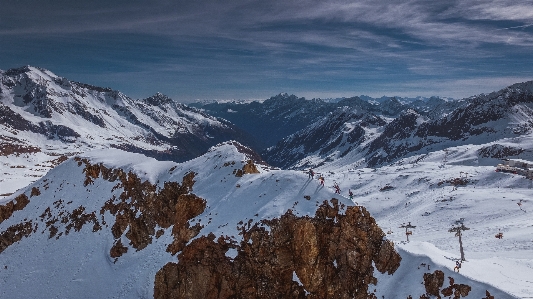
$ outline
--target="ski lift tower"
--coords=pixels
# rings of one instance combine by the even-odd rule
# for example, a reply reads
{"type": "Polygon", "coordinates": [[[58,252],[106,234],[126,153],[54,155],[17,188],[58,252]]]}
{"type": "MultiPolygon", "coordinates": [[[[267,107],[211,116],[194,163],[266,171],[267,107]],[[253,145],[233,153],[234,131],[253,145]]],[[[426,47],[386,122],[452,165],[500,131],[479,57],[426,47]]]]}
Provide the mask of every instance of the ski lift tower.
{"type": "Polygon", "coordinates": [[[444,153],[444,157],[442,163],[444,165],[448,162],[447,157],[448,159],[449,149],[444,149],[445,155],[444,153]]]}
{"type": "Polygon", "coordinates": [[[455,232],[455,237],[456,235],[459,239],[460,251],[461,257],[461,261],[465,261],[463,246],[462,241],[462,231],[468,230],[471,228],[465,227],[461,220],[460,222],[459,220],[460,226],[452,226],[452,228],[447,231],[451,232],[455,232]]]}
{"type": "Polygon", "coordinates": [[[400,226],[400,228],[405,228],[406,230],[406,234],[407,242],[409,242],[409,235],[412,235],[412,231],[408,230],[408,229],[412,228],[416,228],[417,227],[410,224],[412,223],[408,222],[407,226],[405,223],[400,226]]]}

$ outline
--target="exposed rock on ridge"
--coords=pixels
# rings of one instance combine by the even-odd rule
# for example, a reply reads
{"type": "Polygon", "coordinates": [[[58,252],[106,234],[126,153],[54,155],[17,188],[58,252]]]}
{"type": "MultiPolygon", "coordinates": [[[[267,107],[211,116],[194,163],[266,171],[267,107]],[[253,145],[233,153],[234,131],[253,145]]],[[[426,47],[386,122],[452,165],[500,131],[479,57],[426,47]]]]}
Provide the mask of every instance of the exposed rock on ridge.
{"type": "MultiPolygon", "coordinates": [[[[97,232],[105,227],[109,227],[115,240],[110,252],[110,257],[117,258],[128,251],[128,245],[140,251],[150,244],[154,237],[158,238],[164,233],[164,229],[172,227],[173,242],[168,245],[167,251],[174,254],[182,250],[186,243],[198,234],[202,227],[199,223],[191,227],[188,221],[203,212],[206,206],[206,201],[191,193],[194,182],[195,173],[191,172],[184,176],[181,184],[174,182],[165,182],[164,187],[158,190],[157,186],[147,181],[142,181],[136,174],[119,169],[108,168],[101,164],[91,164],[88,160],[75,157],[79,167],[84,166],[83,171],[85,178],[83,182],[84,187],[93,184],[99,179],[117,183],[110,192],[122,189],[121,195],[111,197],[101,208],[97,217],[97,211],[87,211],[85,206],[79,206],[72,210],[70,206],[72,202],[68,198],[56,200],[51,206],[45,208],[38,218],[13,225],[0,233],[0,253],[16,242],[36,232],[39,227],[44,227],[43,233],[47,232],[50,238],[58,238],[69,234],[72,230],[79,232],[86,224],[92,224],[92,231],[97,232]],[[105,212],[110,212],[114,219],[104,219],[105,212]],[[129,244],[123,244],[121,240],[123,236],[129,240],[129,244]]],[[[11,216],[14,211],[21,210],[30,202],[26,194],[21,194],[12,201],[0,207],[0,223],[11,216]]],[[[30,191],[30,197],[42,195],[38,187],[33,187],[30,191]]]]}
{"type": "Polygon", "coordinates": [[[120,169],[110,169],[100,164],[91,164],[87,159],[77,159],[79,165],[85,164],[84,172],[86,176],[85,185],[91,184],[93,180],[101,175],[103,179],[113,182],[118,181],[114,188],[120,188],[124,190],[118,198],[113,197],[107,201],[99,213],[103,215],[107,210],[116,218],[111,228],[115,242],[111,250],[111,257],[117,257],[128,251],[119,239],[125,234],[126,239],[131,240],[129,244],[137,250],[141,250],[151,243],[154,236],[160,236],[161,232],[156,232],[157,225],[163,230],[173,225],[172,232],[174,239],[173,243],[169,244],[167,250],[173,254],[180,252],[187,242],[198,234],[202,227],[198,224],[190,228],[188,221],[203,212],[206,206],[206,201],[190,193],[194,184],[195,173],[191,172],[184,176],[181,184],[174,182],[165,182],[164,187],[157,193],[157,187],[147,181],[142,182],[138,176],[131,172],[126,173],[120,169]]]}
{"type": "Polygon", "coordinates": [[[331,203],[326,201],[318,209],[314,217],[297,217],[290,210],[278,218],[240,227],[243,240],[238,244],[233,240],[223,237],[217,238],[213,235],[199,237],[186,246],[178,258],[178,263],[168,263],[156,274],[154,294],[154,298],[369,298],[368,285],[378,283],[373,274],[375,265],[378,271],[392,274],[399,266],[401,258],[394,248],[393,244],[385,239],[383,231],[376,225],[375,221],[363,207],[349,207],[339,206],[338,201],[332,198],[331,203]],[[229,249],[236,251],[236,256],[232,259],[226,255],[229,249]]]}

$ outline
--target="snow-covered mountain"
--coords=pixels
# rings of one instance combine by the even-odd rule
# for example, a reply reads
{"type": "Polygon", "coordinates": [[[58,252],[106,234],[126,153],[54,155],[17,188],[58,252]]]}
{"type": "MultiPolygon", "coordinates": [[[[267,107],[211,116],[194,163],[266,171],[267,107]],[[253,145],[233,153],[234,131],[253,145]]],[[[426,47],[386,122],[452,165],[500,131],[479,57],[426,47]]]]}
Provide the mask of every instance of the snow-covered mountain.
{"type": "Polygon", "coordinates": [[[307,100],[294,95],[280,94],[263,101],[241,102],[194,103],[190,105],[201,109],[211,115],[225,119],[233,123],[250,134],[256,137],[262,149],[275,144],[283,138],[299,130],[304,128],[318,118],[323,116],[330,112],[334,106],[327,103],[321,100],[307,100]]]}
{"type": "Polygon", "coordinates": [[[368,139],[378,132],[379,128],[387,124],[387,118],[372,113],[367,111],[360,111],[349,107],[339,108],[339,109],[304,129],[295,133],[279,142],[276,146],[268,149],[263,153],[263,157],[272,164],[284,168],[288,168],[299,162],[298,166],[306,168],[319,166],[338,157],[343,157],[347,154],[356,149],[364,146],[368,139]],[[314,156],[321,157],[321,160],[314,159],[314,156]]]}
{"type": "Polygon", "coordinates": [[[494,172],[501,158],[513,157],[533,160],[532,107],[533,82],[519,83],[497,92],[456,101],[444,99],[348,98],[337,101],[307,100],[283,94],[262,102],[203,105],[203,111],[181,105],[160,94],[141,100],[133,100],[119,92],[66,80],[40,68],[28,67],[0,72],[0,298],[413,298],[526,298],[533,294],[533,228],[530,214],[533,181],[517,173],[494,172]],[[218,109],[241,120],[244,130],[278,138],[298,126],[302,127],[266,151],[266,160],[290,169],[279,169],[268,165],[250,148],[229,138],[248,138],[230,123],[204,113],[218,109]],[[462,234],[461,251],[455,229],[462,224],[468,228],[462,234]],[[466,257],[458,273],[453,269],[463,250],[466,257]],[[295,169],[312,167],[316,173],[314,177],[295,169]],[[216,140],[225,141],[207,149],[216,140]]]}
{"type": "Polygon", "coordinates": [[[5,199],[0,207],[0,293],[3,298],[351,298],[401,298],[459,293],[468,298],[488,298],[487,291],[496,298],[518,298],[533,291],[533,285],[526,279],[533,274],[530,260],[522,260],[528,254],[527,215],[512,205],[504,205],[502,213],[492,214],[490,208],[476,209],[477,202],[467,198],[476,186],[490,187],[485,200],[491,207],[502,195],[490,181],[498,181],[501,188],[512,187],[517,197],[526,197],[528,192],[522,180],[484,168],[471,169],[449,166],[439,173],[427,171],[440,164],[438,154],[411,168],[384,167],[377,173],[369,169],[322,169],[326,187],[299,171],[273,169],[253,161],[245,147],[235,142],[228,142],[212,148],[204,155],[184,163],[156,161],[143,155],[108,149],[81,154],[62,163],[36,182],[5,199]],[[456,218],[464,216],[465,224],[473,229],[464,234],[467,261],[459,274],[452,270],[457,255],[457,242],[447,230],[456,218]],[[472,181],[455,193],[449,194],[450,185],[437,182],[460,169],[469,171],[472,181]],[[410,243],[405,243],[402,229],[393,228],[407,221],[416,225],[410,243]],[[502,241],[493,238],[496,223],[506,235],[502,241]],[[334,180],[341,182],[342,194],[335,194],[330,184],[334,180]],[[345,197],[348,187],[355,191],[357,204],[345,197]],[[394,186],[393,190],[383,192],[376,188],[387,182],[394,186]],[[520,248],[510,258],[507,249],[516,246],[520,248]],[[378,225],[389,230],[386,234],[378,225]]]}
{"type": "MultiPolygon", "coordinates": [[[[415,101],[406,106],[401,106],[398,101],[393,101],[378,111],[345,107],[327,115],[317,122],[280,141],[277,145],[266,150],[264,154],[266,160],[277,166],[286,167],[312,167],[338,159],[347,159],[344,163],[357,161],[370,167],[395,162],[402,158],[464,144],[487,144],[498,141],[503,141],[531,133],[533,122],[533,104],[532,81],[513,85],[500,91],[485,95],[481,95],[458,101],[449,102],[441,99],[431,99],[421,105],[415,101]],[[369,118],[377,121],[368,122],[369,118]]],[[[514,152],[521,149],[520,157],[530,157],[532,148],[516,145],[514,152]]]]}
{"type": "Polygon", "coordinates": [[[107,88],[103,88],[67,80],[43,69],[28,66],[0,72],[0,168],[9,174],[3,177],[0,183],[0,194],[9,193],[24,185],[10,185],[21,178],[39,177],[58,162],[61,156],[70,156],[93,149],[104,148],[117,148],[165,160],[184,161],[194,158],[206,152],[209,147],[221,142],[234,139],[247,143],[252,139],[229,122],[208,115],[198,110],[178,103],[159,93],[146,99],[134,100],[120,92],[107,88]],[[15,154],[16,158],[6,158],[10,154],[15,154]]]}
{"type": "Polygon", "coordinates": [[[257,138],[258,142],[263,149],[273,146],[282,139],[317,122],[322,118],[339,109],[349,107],[353,109],[368,111],[378,115],[383,115],[387,117],[395,117],[401,112],[407,109],[415,109],[423,113],[434,111],[436,106],[441,106],[440,111],[448,111],[456,102],[433,97],[428,99],[404,99],[395,97],[375,99],[366,96],[364,100],[358,97],[344,98],[333,101],[318,99],[309,100],[292,95],[280,94],[263,101],[241,102],[220,102],[208,103],[202,102],[190,104],[212,115],[226,119],[257,138]]]}

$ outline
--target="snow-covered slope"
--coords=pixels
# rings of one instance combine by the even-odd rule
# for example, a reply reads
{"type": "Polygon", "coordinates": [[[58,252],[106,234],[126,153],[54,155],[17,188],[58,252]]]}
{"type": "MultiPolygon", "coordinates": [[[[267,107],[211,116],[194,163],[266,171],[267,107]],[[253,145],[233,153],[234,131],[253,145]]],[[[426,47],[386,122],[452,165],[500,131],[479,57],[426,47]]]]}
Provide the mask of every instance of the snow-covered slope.
{"type": "MultiPolygon", "coordinates": [[[[421,263],[430,264],[431,271],[437,268],[447,270],[446,276],[453,272],[453,268],[460,255],[458,237],[447,231],[461,222],[471,230],[464,231],[462,237],[466,260],[460,271],[465,277],[499,288],[509,294],[495,295],[495,298],[509,298],[513,295],[519,298],[528,298],[533,293],[533,238],[532,204],[533,182],[521,175],[495,172],[496,166],[501,160],[486,155],[488,146],[468,144],[402,159],[390,165],[367,169],[354,164],[344,164],[339,160],[314,170],[323,174],[327,182],[338,181],[343,196],[347,196],[350,189],[354,194],[354,201],[368,209],[382,228],[390,233],[387,237],[399,245],[403,257],[401,271],[407,261],[411,272],[423,271],[424,267],[421,263]],[[399,227],[409,222],[415,227],[409,237],[410,242],[406,243],[406,229],[399,227]],[[500,232],[504,235],[501,239],[494,237],[500,232]],[[408,262],[403,251],[409,255],[408,262]]],[[[533,143],[531,135],[500,141],[505,148],[512,148],[520,145],[529,148],[533,143]]],[[[472,298],[482,298],[486,295],[482,292],[472,298]]],[[[400,296],[388,296],[401,298],[405,297],[406,291],[400,296]]],[[[529,161],[533,160],[529,150],[529,161]]]]}
{"type": "Polygon", "coordinates": [[[372,140],[378,136],[388,119],[382,116],[379,116],[367,111],[344,107],[338,109],[327,116],[312,124],[305,129],[297,132],[282,140],[277,145],[266,150],[263,154],[264,158],[272,164],[283,168],[287,168],[292,166],[296,168],[311,167],[315,167],[345,156],[350,152],[359,151],[372,140]]]}
{"type": "Polygon", "coordinates": [[[0,72],[0,170],[3,174],[0,183],[0,194],[10,193],[30,182],[24,180],[42,176],[62,155],[68,156],[94,149],[107,148],[118,148],[128,151],[141,153],[160,159],[179,161],[184,161],[201,155],[211,146],[223,141],[234,139],[244,141],[250,140],[242,131],[226,121],[217,119],[198,110],[175,102],[160,93],[143,100],[133,100],[120,92],[107,88],[102,88],[67,80],[43,69],[29,66],[0,72]]]}
{"type": "Polygon", "coordinates": [[[313,99],[309,100],[292,95],[280,94],[263,101],[242,102],[222,102],[208,103],[202,102],[190,104],[212,115],[226,119],[230,121],[257,138],[264,149],[273,146],[282,139],[309,126],[317,127],[317,123],[324,117],[333,114],[333,118],[338,110],[344,111],[348,108],[358,111],[365,111],[377,115],[382,115],[387,118],[396,117],[401,112],[407,109],[412,109],[431,116],[438,110],[441,114],[448,112],[457,106],[458,101],[445,100],[437,97],[427,98],[411,99],[392,97],[386,97],[378,99],[367,97],[361,98],[355,97],[332,100],[313,99]]]}
{"type": "MultiPolygon", "coordinates": [[[[231,289],[233,272],[225,272],[228,266],[241,275],[238,283],[262,283],[270,288],[261,293],[248,293],[249,298],[266,297],[289,283],[296,298],[315,295],[326,288],[316,288],[318,273],[329,277],[331,272],[311,272],[307,265],[320,265],[312,256],[328,256],[326,248],[336,248],[333,259],[324,266],[353,287],[361,279],[372,282],[371,276],[360,269],[374,269],[377,285],[370,284],[368,291],[380,298],[406,298],[409,294],[415,298],[425,293],[423,274],[437,270],[472,288],[467,298],[482,298],[487,290],[496,298],[524,298],[533,292],[533,256],[531,249],[532,220],[515,205],[518,199],[525,199],[523,208],[527,210],[531,193],[530,182],[516,176],[494,172],[494,167],[476,165],[477,147],[457,147],[448,156],[449,162],[442,167],[442,152],[435,152],[421,161],[405,161],[397,165],[375,169],[353,169],[354,165],[317,169],[327,179],[324,188],[303,172],[277,169],[251,162],[245,147],[234,141],[211,148],[205,155],[184,163],[165,162],[115,149],[93,151],[65,161],[38,181],[4,200],[2,205],[14,200],[13,213],[0,223],[0,263],[1,297],[12,298],[104,298],[163,298],[174,291],[175,297],[208,298],[214,294],[197,297],[200,288],[213,284],[220,290],[231,289]],[[453,272],[454,260],[458,258],[458,241],[448,230],[460,217],[470,229],[463,234],[466,258],[460,274],[453,272]],[[459,175],[468,171],[468,184],[455,190],[448,184],[439,182],[459,175]],[[393,241],[402,258],[398,269],[394,269],[394,254],[385,249],[388,243],[379,238],[380,234],[393,241]],[[336,232],[346,233],[349,239],[313,250],[336,232]],[[274,288],[267,270],[273,265],[284,265],[287,256],[293,256],[288,268],[274,268],[277,284],[274,288]],[[416,227],[409,243],[404,243],[405,233],[397,227],[409,221],[416,227]],[[376,231],[366,214],[368,210],[387,234],[376,231]],[[190,296],[178,292],[183,278],[189,288],[190,296]],[[332,181],[340,182],[342,191],[340,195],[333,192],[332,181]],[[354,191],[356,205],[347,198],[348,187],[354,191]],[[365,262],[349,269],[350,259],[365,262]],[[503,239],[493,238],[499,229],[505,234],[503,239]],[[395,274],[382,274],[377,270],[384,267],[395,274]],[[390,184],[394,189],[379,191],[385,184],[390,184]],[[363,217],[355,222],[347,222],[351,217],[363,217]]],[[[334,280],[326,283],[341,290],[343,282],[334,280]]]]}
{"type": "Polygon", "coordinates": [[[299,168],[317,166],[342,158],[345,164],[357,162],[373,167],[397,161],[402,158],[425,153],[463,144],[486,144],[500,140],[530,134],[533,124],[533,93],[531,89],[532,81],[513,85],[494,93],[476,96],[459,101],[449,102],[438,99],[430,99],[421,106],[416,102],[410,103],[411,106],[401,106],[400,102],[391,100],[388,106],[382,106],[380,113],[347,107],[339,109],[313,124],[280,141],[277,145],[266,150],[264,154],[266,160],[277,166],[299,168]],[[384,121],[372,123],[372,127],[359,126],[358,123],[366,124],[369,117],[382,119],[384,121]],[[358,138],[348,140],[346,135],[353,134],[354,127],[360,133],[358,138]],[[398,113],[393,116],[388,116],[386,107],[393,107],[388,110],[398,113]],[[346,118],[346,113],[351,113],[352,117],[346,118]],[[314,144],[308,143],[310,139],[315,140],[314,144]],[[332,122],[338,125],[331,126],[332,122]]]}

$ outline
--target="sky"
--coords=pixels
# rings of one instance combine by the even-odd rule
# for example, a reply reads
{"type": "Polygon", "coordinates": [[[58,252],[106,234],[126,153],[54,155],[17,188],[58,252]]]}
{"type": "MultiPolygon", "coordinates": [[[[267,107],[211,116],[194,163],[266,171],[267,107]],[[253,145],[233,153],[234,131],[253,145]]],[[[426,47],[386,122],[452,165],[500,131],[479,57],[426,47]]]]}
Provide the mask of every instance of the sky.
{"type": "Polygon", "coordinates": [[[437,96],[459,98],[495,91],[517,82],[533,80],[533,1],[507,0],[430,1],[424,0],[373,0],[369,1],[313,0],[258,1],[254,0],[207,0],[203,1],[159,0],[105,0],[82,1],[60,0],[2,0],[0,12],[0,69],[5,70],[26,65],[44,68],[67,79],[118,90],[133,98],[146,98],[159,91],[178,101],[245,99],[265,99],[282,92],[310,98],[333,98],[360,95],[379,96],[437,96]]]}

